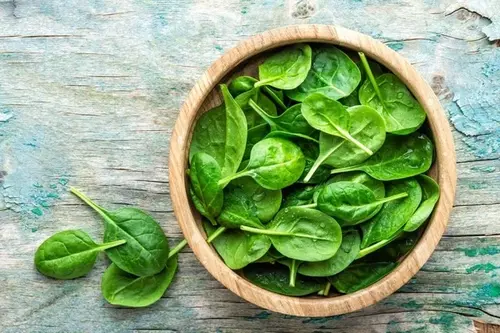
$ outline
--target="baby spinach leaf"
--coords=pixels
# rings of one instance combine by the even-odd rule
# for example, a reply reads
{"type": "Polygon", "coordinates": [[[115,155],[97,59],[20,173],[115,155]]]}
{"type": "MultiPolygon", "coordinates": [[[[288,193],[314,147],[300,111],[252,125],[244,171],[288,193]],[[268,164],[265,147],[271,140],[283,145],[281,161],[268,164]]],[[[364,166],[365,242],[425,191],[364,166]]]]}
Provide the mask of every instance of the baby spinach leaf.
{"type": "Polygon", "coordinates": [[[354,264],[338,274],[329,278],[330,281],[335,288],[341,293],[350,294],[365,288],[375,283],[391,272],[398,264],[391,262],[380,262],[378,263],[364,263],[354,264]]]}
{"type": "MultiPolygon", "coordinates": [[[[366,160],[370,155],[353,143],[341,137],[330,135],[325,133],[321,133],[319,147],[320,153],[313,166],[308,174],[311,178],[322,164],[324,164],[338,168],[358,164],[366,160]]],[[[386,136],[384,121],[380,115],[374,110],[368,107],[360,106],[356,106],[348,109],[351,123],[349,130],[351,136],[360,142],[374,152],[378,151],[384,143],[386,136]]],[[[305,180],[310,178],[306,176],[305,180]]]]}
{"type": "Polygon", "coordinates": [[[189,154],[189,160],[191,164],[192,157],[197,153],[201,152],[205,153],[213,157],[219,165],[223,165],[225,156],[226,128],[226,114],[224,105],[220,105],[202,114],[196,123],[193,133],[189,154]]]}
{"type": "Polygon", "coordinates": [[[384,144],[375,154],[363,163],[356,165],[332,170],[331,174],[353,171],[364,171],[372,177],[376,179],[384,181],[401,179],[411,177],[427,171],[430,167],[432,163],[433,151],[433,144],[424,134],[414,133],[407,136],[402,136],[388,135],[384,144]]]}
{"type": "Polygon", "coordinates": [[[267,136],[291,138],[300,138],[316,142],[318,141],[313,136],[315,131],[304,118],[301,112],[301,105],[297,104],[287,109],[285,112],[278,116],[274,117],[269,115],[263,110],[253,101],[249,101],[249,104],[257,114],[259,114],[269,125],[271,129],[271,133],[267,136]]]}
{"type": "Polygon", "coordinates": [[[265,223],[271,220],[279,210],[282,202],[282,195],[281,190],[269,190],[264,188],[258,184],[251,178],[239,178],[234,180],[229,184],[232,186],[241,189],[250,199],[255,207],[255,214],[259,220],[265,223]]]}
{"type": "Polygon", "coordinates": [[[367,253],[366,249],[370,249],[373,245],[363,250],[365,250],[359,254],[356,262],[379,262],[384,261],[398,262],[413,249],[417,242],[419,238],[420,234],[419,232],[405,233],[399,233],[398,231],[397,237],[392,237],[392,241],[387,243],[383,246],[371,252],[367,253]]]}
{"type": "Polygon", "coordinates": [[[254,101],[262,110],[266,115],[277,116],[277,110],[275,104],[265,95],[261,92],[259,88],[254,88],[237,96],[235,100],[241,108],[245,115],[247,123],[247,126],[249,129],[261,124],[266,123],[259,114],[257,114],[249,104],[250,100],[254,101]]]}
{"type": "Polygon", "coordinates": [[[101,284],[101,288],[103,296],[110,304],[131,307],[146,307],[158,301],[163,295],[171,283],[175,275],[177,268],[177,254],[168,260],[165,267],[157,274],[150,276],[145,276],[139,277],[128,273],[122,270],[114,263],[107,268],[103,276],[101,284]]]}
{"type": "Polygon", "coordinates": [[[362,249],[379,241],[389,239],[401,229],[414,213],[420,204],[422,197],[422,191],[420,185],[414,178],[411,178],[388,183],[387,192],[388,197],[406,192],[408,196],[402,199],[393,201],[386,203],[375,217],[360,226],[363,232],[362,249]]]}
{"type": "Polygon", "coordinates": [[[417,130],[424,122],[426,118],[426,113],[418,102],[412,95],[404,83],[395,75],[391,73],[383,74],[375,78],[363,53],[359,53],[366,72],[369,79],[362,86],[359,91],[359,99],[362,105],[366,105],[371,107],[378,111],[384,118],[387,132],[400,135],[408,134],[417,130]]]}
{"type": "Polygon", "coordinates": [[[283,208],[288,207],[297,206],[301,206],[310,204],[314,202],[315,193],[319,193],[318,189],[321,189],[321,185],[317,186],[304,186],[295,188],[294,190],[290,192],[285,196],[284,201],[282,205],[283,208]]]}
{"type": "Polygon", "coordinates": [[[312,66],[305,80],[296,89],[286,92],[287,96],[292,99],[298,101],[304,101],[311,93],[320,93],[334,100],[350,95],[358,85],[361,79],[360,70],[356,65],[344,52],[333,46],[314,47],[312,55],[312,66]]]}
{"type": "Polygon", "coordinates": [[[256,215],[256,208],[250,197],[241,188],[228,186],[224,191],[224,203],[223,208],[217,220],[221,226],[232,229],[237,228],[243,225],[250,226],[257,228],[264,228],[261,222],[256,215]]]}
{"type": "Polygon", "coordinates": [[[77,196],[100,215],[104,220],[105,227],[104,238],[104,242],[112,242],[125,239],[126,243],[121,246],[108,249],[106,252],[111,261],[124,271],[137,276],[150,276],[158,273],[165,268],[169,252],[169,248],[166,236],[161,228],[158,224],[152,217],[141,210],[130,207],[121,208],[113,211],[108,211],[94,203],[93,201],[82,193],[71,187],[71,192],[77,196]]]}
{"type": "Polygon", "coordinates": [[[343,234],[343,238],[340,247],[334,256],[326,260],[317,262],[303,262],[299,267],[298,271],[301,275],[316,277],[325,277],[337,274],[345,269],[354,261],[360,250],[360,245],[361,239],[358,231],[354,230],[348,230],[343,234]]]}
{"type": "Polygon", "coordinates": [[[201,152],[194,155],[191,162],[191,168],[189,174],[194,195],[197,199],[193,199],[195,206],[201,214],[207,218],[213,223],[215,218],[221,213],[224,198],[222,190],[217,183],[221,178],[221,171],[217,162],[209,155],[201,152]]]}
{"type": "Polygon", "coordinates": [[[274,263],[278,261],[278,259],[281,259],[285,257],[280,253],[271,245],[271,246],[267,253],[263,256],[255,261],[255,263],[274,263]]]}
{"type": "Polygon", "coordinates": [[[118,240],[103,244],[96,244],[87,233],[80,230],[66,230],[55,234],[50,237],[39,246],[35,254],[35,265],[38,271],[44,275],[50,277],[57,279],[72,279],[84,276],[92,269],[99,253],[104,250],[119,246],[127,242],[124,240],[118,240]]]}
{"type": "Polygon", "coordinates": [[[341,226],[352,225],[358,224],[363,221],[372,216],[375,211],[379,210],[382,204],[403,198],[408,196],[407,193],[402,192],[383,199],[377,199],[372,191],[366,186],[360,183],[344,181],[334,182],[323,187],[318,196],[317,201],[317,208],[323,212],[333,217],[338,219],[341,226]]]}
{"type": "Polygon", "coordinates": [[[295,287],[297,276],[299,266],[302,264],[302,261],[297,260],[288,258],[283,258],[278,260],[278,264],[279,263],[288,267],[289,269],[289,286],[291,287],[295,287]]]}
{"type": "MultiPolygon", "coordinates": [[[[360,88],[363,83],[367,80],[366,73],[360,59],[357,59],[354,61],[360,71],[361,75],[361,79],[360,83],[352,93],[348,96],[339,100],[343,105],[350,106],[356,106],[361,104],[358,97],[360,88]]],[[[372,71],[372,74],[376,77],[383,74],[383,71],[380,65],[376,62],[368,61],[370,67],[372,71]]]]}
{"type": "MultiPolygon", "coordinates": [[[[264,235],[252,234],[246,233],[240,230],[227,230],[211,242],[228,267],[234,270],[240,269],[257,260],[265,255],[271,247],[271,243],[268,237],[264,235]]],[[[208,236],[211,236],[217,229],[209,223],[205,222],[203,225],[208,236]]]]}
{"type": "Polygon", "coordinates": [[[245,169],[231,176],[219,181],[219,185],[223,187],[231,180],[245,176],[250,176],[261,186],[267,189],[276,190],[286,187],[294,183],[300,178],[305,166],[305,159],[303,154],[299,147],[290,141],[279,138],[267,138],[255,144],[251,152],[249,163],[245,169]]]}
{"type": "Polygon", "coordinates": [[[423,194],[422,201],[420,205],[415,212],[408,222],[404,225],[404,231],[411,232],[416,230],[428,219],[432,212],[439,198],[439,185],[431,178],[425,175],[418,175],[417,179],[422,189],[423,194]]]}
{"type": "Polygon", "coordinates": [[[331,99],[320,93],[314,93],[309,95],[304,100],[301,108],[302,114],[309,124],[314,128],[324,133],[342,138],[354,144],[369,155],[374,154],[371,150],[356,139],[349,132],[351,125],[350,113],[346,110],[344,106],[335,100],[331,99]]]}
{"type": "Polygon", "coordinates": [[[260,287],[269,291],[288,296],[303,296],[318,292],[323,289],[324,283],[323,281],[314,279],[308,279],[300,276],[298,276],[294,287],[289,286],[289,273],[285,267],[281,266],[266,264],[268,265],[248,265],[243,271],[243,276],[251,282],[260,287]]]}
{"type": "Polygon", "coordinates": [[[288,90],[293,89],[300,85],[306,78],[311,67],[311,60],[312,52],[310,46],[306,44],[295,44],[285,48],[269,57],[259,67],[259,81],[254,85],[257,87],[267,85],[275,88],[288,90]]]}
{"type": "Polygon", "coordinates": [[[330,168],[325,165],[321,165],[316,168],[312,176],[306,182],[305,179],[313,167],[315,163],[315,159],[313,159],[306,157],[305,162],[305,167],[303,172],[301,176],[297,182],[300,183],[315,184],[319,184],[325,182],[329,177],[331,172],[331,168],[330,168]]]}
{"type": "MultiPolygon", "coordinates": [[[[267,123],[263,123],[248,129],[247,136],[247,140],[246,147],[243,158],[243,161],[248,160],[249,156],[250,158],[251,151],[254,145],[265,138],[269,133],[270,132],[270,128],[268,124],[267,123]]],[[[242,162],[238,171],[241,171],[241,165],[244,163],[242,162]]]]}
{"type": "Polygon", "coordinates": [[[274,247],[282,254],[289,258],[306,261],[318,261],[325,260],[332,257],[337,251],[340,246],[342,238],[341,229],[338,223],[331,217],[319,211],[311,209],[299,207],[289,207],[281,210],[269,224],[263,229],[242,226],[241,229],[249,232],[268,235],[274,247]]]}
{"type": "MultiPolygon", "coordinates": [[[[241,76],[234,79],[230,84],[228,88],[233,97],[237,96],[252,89],[258,80],[252,77],[248,76],[241,76]]],[[[282,91],[266,86],[262,86],[264,87],[260,87],[262,92],[263,92],[282,110],[286,109],[284,102],[284,95],[282,91]]]]}
{"type": "Polygon", "coordinates": [[[374,194],[377,200],[383,199],[385,196],[385,187],[383,182],[373,178],[363,172],[352,172],[348,173],[338,174],[329,179],[326,184],[330,184],[335,182],[346,181],[358,183],[364,185],[370,189],[374,194]]]}
{"type": "Polygon", "coordinates": [[[221,85],[221,89],[225,107],[226,119],[224,158],[224,163],[220,164],[222,177],[227,177],[236,173],[243,158],[246,146],[247,134],[247,125],[245,116],[238,103],[233,98],[225,85],[221,85]]]}

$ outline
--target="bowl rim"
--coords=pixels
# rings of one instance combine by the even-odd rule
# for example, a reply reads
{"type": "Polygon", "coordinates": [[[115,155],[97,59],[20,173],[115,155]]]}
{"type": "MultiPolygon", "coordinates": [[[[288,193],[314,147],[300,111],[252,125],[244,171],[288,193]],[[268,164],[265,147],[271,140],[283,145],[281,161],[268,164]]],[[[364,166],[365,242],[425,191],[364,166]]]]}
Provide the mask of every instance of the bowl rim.
{"type": "Polygon", "coordinates": [[[413,277],[429,258],[435,249],[446,228],[455,197],[456,177],[456,159],[452,133],[444,112],[436,95],[428,84],[406,59],[384,44],[364,34],[338,26],[327,25],[305,24],[288,26],[266,31],[244,40],[217,59],[196,83],[188,95],[181,109],[171,137],[169,160],[169,180],[174,213],[188,243],[198,260],[216,279],[235,294],[256,305],[280,313],[299,316],[327,316],[343,314],[359,310],[375,303],[395,292],[413,277]],[[404,82],[426,111],[429,125],[434,137],[436,156],[434,163],[434,175],[441,187],[440,197],[429,223],[415,247],[392,272],[376,283],[355,293],[339,296],[323,298],[303,298],[280,295],[260,288],[248,281],[226,266],[210,244],[206,244],[204,232],[200,230],[188,199],[186,169],[192,129],[200,109],[209,94],[223,78],[241,63],[258,54],[282,46],[301,42],[315,42],[336,45],[349,49],[363,52],[369,57],[384,65],[404,82]]]}

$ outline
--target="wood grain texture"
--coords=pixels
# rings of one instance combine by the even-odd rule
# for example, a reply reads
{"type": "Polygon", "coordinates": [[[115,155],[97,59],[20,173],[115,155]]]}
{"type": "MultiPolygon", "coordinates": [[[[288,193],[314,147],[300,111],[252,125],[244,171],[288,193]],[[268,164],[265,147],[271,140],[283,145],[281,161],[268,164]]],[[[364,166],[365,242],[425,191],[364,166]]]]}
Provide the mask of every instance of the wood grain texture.
{"type": "Polygon", "coordinates": [[[500,142],[498,138],[500,85],[499,74],[500,48],[482,32],[493,24],[484,14],[498,13],[496,1],[410,0],[363,1],[165,0],[78,1],[18,0],[0,2],[0,165],[2,185],[0,189],[0,293],[0,332],[253,332],[258,331],[279,332],[302,331],[335,332],[473,332],[473,319],[500,324],[500,287],[497,276],[500,269],[500,226],[497,222],[500,211],[500,142]],[[152,213],[175,244],[182,236],[173,214],[169,194],[167,161],[169,140],[178,111],[189,90],[209,65],[225,51],[250,36],[271,28],[298,23],[338,24],[367,34],[381,41],[408,59],[438,95],[452,124],[457,156],[458,185],[455,206],[445,236],[424,268],[399,291],[375,306],[341,317],[297,318],[264,311],[242,300],[213,279],[187,248],[180,256],[180,272],[162,301],[147,309],[120,309],[107,305],[100,294],[100,278],[107,262],[101,260],[88,278],[64,282],[48,280],[32,269],[34,248],[55,231],[81,227],[98,240],[103,232],[101,220],[67,192],[67,183],[79,187],[105,207],[116,208],[125,204],[139,206],[152,213]],[[478,3],[484,4],[484,12],[474,13],[478,3]]]}
{"type": "Polygon", "coordinates": [[[437,97],[430,87],[406,60],[390,48],[368,36],[339,26],[323,25],[296,25],[267,31],[242,42],[215,61],[195,85],[189,94],[180,112],[172,134],[169,164],[169,175],[174,211],[183,232],[191,248],[199,260],[215,278],[235,293],[250,302],[270,310],[290,315],[320,317],[344,314],[362,309],[375,303],[393,293],[409,280],[425,263],[434,250],[446,227],[455,197],[456,176],[455,153],[450,127],[437,97]],[[254,285],[226,266],[213,247],[204,241],[206,237],[201,224],[200,216],[190,204],[188,197],[188,179],[187,175],[189,146],[194,125],[202,112],[221,102],[216,95],[218,90],[217,84],[223,83],[236,72],[245,72],[256,77],[255,67],[260,61],[262,53],[270,52],[284,45],[304,42],[327,43],[344,47],[354,51],[362,51],[370,58],[382,64],[399,77],[407,85],[427,113],[428,125],[433,134],[436,154],[432,174],[440,186],[440,199],[425,231],[416,246],[397,268],[374,285],[349,295],[325,297],[288,297],[267,291],[254,285]]]}

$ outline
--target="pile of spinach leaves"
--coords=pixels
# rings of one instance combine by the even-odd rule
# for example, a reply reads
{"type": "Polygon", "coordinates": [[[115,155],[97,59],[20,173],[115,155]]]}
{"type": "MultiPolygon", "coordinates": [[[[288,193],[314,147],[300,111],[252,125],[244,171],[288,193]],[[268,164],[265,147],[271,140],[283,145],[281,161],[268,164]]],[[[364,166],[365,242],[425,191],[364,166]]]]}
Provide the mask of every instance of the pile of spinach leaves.
{"type": "Polygon", "coordinates": [[[228,87],[221,85],[223,103],[203,114],[194,129],[189,155],[190,196],[194,206],[204,218],[203,224],[210,243],[229,267],[264,289],[290,296],[303,296],[315,293],[327,296],[333,288],[337,293],[352,293],[375,283],[393,270],[404,255],[411,250],[439,198],[439,185],[424,173],[431,167],[434,147],[429,137],[418,131],[426,119],[425,111],[400,79],[360,53],[359,57],[351,56],[331,45],[296,44],[284,48],[273,54],[259,66],[257,78],[242,76],[233,78],[228,87]]]}

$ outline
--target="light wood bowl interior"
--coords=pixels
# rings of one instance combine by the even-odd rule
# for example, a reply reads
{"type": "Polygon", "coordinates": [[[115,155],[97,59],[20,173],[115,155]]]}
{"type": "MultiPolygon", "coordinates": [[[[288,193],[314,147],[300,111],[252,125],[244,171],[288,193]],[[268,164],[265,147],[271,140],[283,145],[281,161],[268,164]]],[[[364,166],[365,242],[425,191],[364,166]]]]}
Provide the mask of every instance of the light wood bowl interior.
{"type": "Polygon", "coordinates": [[[454,201],[456,181],[455,150],[449,125],[438,99],[430,87],[409,63],[397,53],[378,41],[366,35],[337,26],[315,25],[298,25],[267,31],[242,42],[215,61],[198,81],[189,94],[181,110],[172,135],[169,162],[169,174],[171,194],[175,215],[189,245],[199,260],[214,277],[233,292],[248,301],[266,309],[286,314],[301,316],[326,316],[343,314],[358,310],[373,304],[393,293],[412,278],[429,258],[437,245],[445,230],[454,201]],[[378,282],[365,289],[349,295],[325,297],[289,297],[270,292],[254,285],[227,267],[213,248],[205,242],[206,236],[201,225],[200,216],[190,204],[188,196],[188,181],[185,171],[188,166],[188,154],[192,131],[198,117],[204,112],[221,103],[219,83],[227,83],[232,76],[246,73],[256,77],[256,65],[262,61],[264,52],[287,45],[300,42],[321,43],[331,44],[355,51],[362,51],[370,58],[382,64],[403,80],[427,112],[428,120],[426,126],[432,131],[436,152],[434,165],[430,173],[439,184],[441,189],[440,199],[426,229],[415,248],[399,265],[394,271],[378,282]]]}

